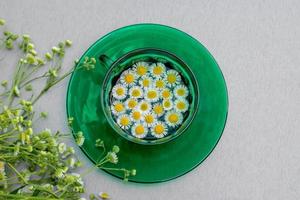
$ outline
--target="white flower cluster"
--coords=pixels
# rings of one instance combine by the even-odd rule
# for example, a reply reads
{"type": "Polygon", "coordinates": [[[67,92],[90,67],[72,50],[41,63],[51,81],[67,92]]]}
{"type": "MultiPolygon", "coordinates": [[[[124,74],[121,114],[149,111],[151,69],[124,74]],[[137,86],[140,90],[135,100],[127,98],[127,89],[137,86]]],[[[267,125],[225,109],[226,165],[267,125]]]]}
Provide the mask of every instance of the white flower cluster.
{"type": "Polygon", "coordinates": [[[122,72],[122,73],[111,91],[111,111],[117,124],[124,130],[129,133],[138,138],[143,138],[148,135],[152,135],[156,138],[161,138],[167,135],[170,131],[179,127],[183,121],[183,114],[189,109],[189,103],[187,98],[189,91],[185,84],[183,82],[179,73],[175,70],[167,67],[162,63],[157,63],[137,62],[130,68],[122,72]]]}

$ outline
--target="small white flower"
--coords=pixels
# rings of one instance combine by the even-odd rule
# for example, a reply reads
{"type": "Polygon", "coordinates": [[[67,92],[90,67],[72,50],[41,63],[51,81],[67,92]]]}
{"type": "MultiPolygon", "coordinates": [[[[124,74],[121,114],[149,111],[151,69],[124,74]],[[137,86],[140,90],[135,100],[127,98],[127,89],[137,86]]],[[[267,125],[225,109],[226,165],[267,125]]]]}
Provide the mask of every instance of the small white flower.
{"type": "Polygon", "coordinates": [[[146,126],[151,127],[156,123],[157,119],[156,115],[155,114],[150,112],[150,113],[145,114],[144,117],[144,121],[146,125],[146,126]]]}
{"type": "Polygon", "coordinates": [[[170,99],[174,96],[173,95],[172,91],[168,88],[164,88],[161,92],[160,94],[162,99],[170,99]]]}
{"type": "Polygon", "coordinates": [[[143,120],[144,119],[142,114],[141,111],[134,109],[136,110],[133,110],[130,114],[130,120],[133,121],[137,122],[143,120]]]}
{"type": "Polygon", "coordinates": [[[179,85],[174,88],[174,93],[175,97],[180,98],[184,98],[188,96],[189,92],[188,88],[184,85],[179,85]]]}
{"type": "Polygon", "coordinates": [[[164,110],[171,110],[173,107],[173,101],[169,99],[165,99],[165,101],[164,99],[162,103],[164,110]]]}
{"type": "Polygon", "coordinates": [[[133,98],[128,98],[130,99],[127,99],[125,103],[126,109],[131,110],[135,108],[136,108],[137,104],[138,106],[138,101],[137,100],[133,98]]]}
{"type": "Polygon", "coordinates": [[[118,162],[118,158],[116,153],[114,152],[108,152],[106,158],[107,156],[108,161],[114,164],[117,164],[118,162]]]}
{"type": "Polygon", "coordinates": [[[124,115],[119,116],[117,120],[118,125],[123,129],[128,129],[130,127],[131,123],[130,117],[126,114],[122,114],[124,115]]]}
{"type": "Polygon", "coordinates": [[[148,101],[151,102],[156,102],[159,98],[159,91],[157,89],[153,88],[149,88],[145,90],[144,98],[148,101]]]}
{"type": "MultiPolygon", "coordinates": [[[[158,78],[154,80],[154,84],[153,84],[157,89],[161,90],[165,88],[167,84],[166,80],[162,78],[158,78]]],[[[164,74],[163,76],[165,76],[164,74]]]]}
{"type": "Polygon", "coordinates": [[[119,115],[125,112],[125,107],[123,103],[119,101],[114,101],[111,107],[111,110],[113,114],[118,116],[119,115]]]}
{"type": "Polygon", "coordinates": [[[187,100],[185,99],[177,99],[174,104],[174,107],[176,111],[181,112],[186,112],[188,110],[189,104],[187,100]]]}
{"type": "Polygon", "coordinates": [[[121,83],[126,85],[131,86],[137,81],[137,78],[135,72],[129,69],[125,71],[121,74],[120,79],[121,83]]]}
{"type": "Polygon", "coordinates": [[[164,109],[162,104],[161,103],[157,103],[153,105],[153,112],[159,117],[163,115],[164,113],[164,109]]]}
{"type": "Polygon", "coordinates": [[[131,131],[132,135],[138,138],[143,138],[147,135],[148,131],[148,129],[145,124],[141,123],[136,123],[133,127],[132,125],[131,131]]]}
{"type": "Polygon", "coordinates": [[[137,62],[137,63],[133,65],[135,73],[140,77],[146,75],[148,71],[149,66],[148,63],[144,62],[137,62]]]}
{"type": "Polygon", "coordinates": [[[148,76],[146,76],[142,77],[139,81],[139,85],[143,88],[146,88],[151,87],[153,83],[153,79],[152,78],[148,76]]]}
{"type": "Polygon", "coordinates": [[[129,95],[132,97],[130,98],[141,98],[143,95],[143,89],[142,91],[141,87],[137,86],[132,87],[129,91],[129,95]]]}
{"type": "Polygon", "coordinates": [[[149,112],[152,108],[151,104],[148,102],[144,100],[140,101],[140,102],[137,107],[138,110],[143,114],[145,114],[149,112]]]}
{"type": "Polygon", "coordinates": [[[165,73],[166,69],[165,65],[162,63],[158,63],[156,64],[152,64],[150,68],[151,68],[151,75],[155,77],[163,77],[161,76],[165,73]]]}
{"type": "Polygon", "coordinates": [[[113,97],[119,100],[120,100],[124,99],[127,95],[127,88],[120,84],[118,84],[114,86],[112,90],[112,93],[113,97]]]}
{"type": "Polygon", "coordinates": [[[162,122],[158,122],[156,123],[155,123],[151,129],[151,134],[157,138],[161,138],[165,136],[167,134],[168,128],[166,124],[162,122]]]}
{"type": "Polygon", "coordinates": [[[170,86],[174,86],[178,84],[179,84],[179,83],[181,80],[181,78],[179,74],[176,70],[171,70],[173,69],[169,70],[166,73],[166,80],[168,85],[170,86]]]}
{"type": "Polygon", "coordinates": [[[165,121],[167,124],[168,125],[171,127],[176,127],[176,126],[181,124],[183,120],[183,118],[182,114],[177,112],[173,110],[168,112],[167,112],[165,116],[165,121]]]}

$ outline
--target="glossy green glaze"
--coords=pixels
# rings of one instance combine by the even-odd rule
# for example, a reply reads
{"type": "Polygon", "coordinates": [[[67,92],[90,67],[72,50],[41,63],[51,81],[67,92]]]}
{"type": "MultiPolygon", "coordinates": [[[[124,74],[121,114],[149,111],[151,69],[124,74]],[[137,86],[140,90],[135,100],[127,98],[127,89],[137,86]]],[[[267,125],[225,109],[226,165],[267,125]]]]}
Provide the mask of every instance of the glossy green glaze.
{"type": "MultiPolygon", "coordinates": [[[[196,40],[185,33],[173,28],[165,26],[153,24],[139,24],[122,28],[112,32],[102,38],[92,45],[85,53],[79,62],[82,62],[84,56],[95,57],[97,58],[103,54],[113,62],[132,51],[139,49],[150,48],[163,50],[175,55],[189,66],[196,78],[200,93],[198,101],[199,106],[191,123],[181,135],[170,141],[162,144],[150,145],[136,144],[122,137],[112,128],[104,114],[100,101],[102,88],[104,79],[108,70],[103,63],[97,60],[96,68],[92,71],[77,70],[73,73],[69,85],[67,95],[67,111],[69,117],[74,117],[73,128],[74,132],[82,131],[84,133],[86,140],[82,148],[85,153],[93,162],[97,161],[102,152],[101,150],[96,148],[94,144],[97,138],[101,138],[106,144],[108,149],[116,144],[120,147],[119,160],[118,167],[126,168],[130,169],[135,168],[137,171],[137,175],[128,179],[131,181],[149,183],[166,181],[182,175],[190,171],[198,165],[211,153],[221,136],[226,122],[228,107],[228,102],[226,86],[223,76],[216,62],[207,50],[196,40]]],[[[109,171],[107,172],[117,177],[122,177],[122,174],[115,171],[109,171]]]]}

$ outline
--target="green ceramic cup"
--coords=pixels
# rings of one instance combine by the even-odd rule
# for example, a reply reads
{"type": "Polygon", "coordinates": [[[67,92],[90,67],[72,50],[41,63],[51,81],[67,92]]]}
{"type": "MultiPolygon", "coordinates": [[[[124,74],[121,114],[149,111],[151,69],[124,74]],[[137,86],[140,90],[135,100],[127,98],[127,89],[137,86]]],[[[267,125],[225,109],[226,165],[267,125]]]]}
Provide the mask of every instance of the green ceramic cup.
{"type": "Polygon", "coordinates": [[[140,49],[137,49],[130,52],[113,61],[106,55],[100,55],[99,60],[103,65],[104,69],[102,70],[107,70],[103,83],[101,91],[101,102],[104,114],[108,122],[113,129],[120,135],[126,139],[132,142],[145,145],[150,145],[161,144],[172,140],[183,133],[189,126],[193,120],[198,109],[199,99],[199,89],[197,81],[194,74],[185,62],[172,53],[160,49],[148,48],[144,48],[140,49]],[[184,120],[182,124],[175,132],[171,133],[165,137],[159,139],[151,137],[147,137],[142,139],[134,137],[127,133],[114,121],[110,108],[110,100],[111,96],[110,93],[116,81],[119,77],[122,72],[131,66],[135,63],[140,61],[151,62],[159,62],[166,63],[172,68],[179,72],[185,84],[189,89],[189,93],[188,100],[190,104],[189,109],[187,113],[184,117],[184,120]]]}

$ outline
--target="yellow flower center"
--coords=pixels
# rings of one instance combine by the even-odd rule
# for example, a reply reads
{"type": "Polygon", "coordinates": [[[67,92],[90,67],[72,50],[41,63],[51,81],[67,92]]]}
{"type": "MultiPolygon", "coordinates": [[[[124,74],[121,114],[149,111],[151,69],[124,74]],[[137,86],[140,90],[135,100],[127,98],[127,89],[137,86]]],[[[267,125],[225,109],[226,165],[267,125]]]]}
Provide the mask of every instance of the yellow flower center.
{"type": "Polygon", "coordinates": [[[120,96],[122,96],[124,93],[124,89],[122,88],[117,88],[116,90],[116,94],[120,96]]]}
{"type": "Polygon", "coordinates": [[[157,92],[155,91],[149,91],[147,92],[147,96],[149,99],[153,99],[157,97],[157,92]]]}
{"type": "Polygon", "coordinates": [[[173,114],[170,114],[168,118],[169,122],[174,123],[178,122],[179,118],[177,114],[175,113],[171,113],[173,114]]]}
{"type": "Polygon", "coordinates": [[[141,65],[137,67],[137,69],[136,73],[140,76],[142,76],[146,74],[147,70],[147,68],[145,66],[141,65]]]}
{"type": "Polygon", "coordinates": [[[184,96],[185,94],[185,89],[181,88],[177,90],[177,95],[180,96],[184,96]]]}
{"type": "Polygon", "coordinates": [[[164,90],[162,93],[162,97],[165,98],[165,99],[170,97],[171,96],[171,92],[168,90],[164,90]]]}
{"type": "Polygon", "coordinates": [[[155,85],[156,85],[157,88],[163,88],[165,86],[165,82],[162,80],[157,80],[155,85]]]}
{"type": "Polygon", "coordinates": [[[179,110],[184,110],[186,107],[186,103],[182,101],[181,101],[176,104],[178,105],[176,105],[179,110]]]}
{"type": "Polygon", "coordinates": [[[145,79],[142,81],[142,85],[145,87],[149,87],[150,83],[150,80],[149,79],[145,79]]]}
{"type": "Polygon", "coordinates": [[[134,75],[129,73],[130,74],[126,74],[124,78],[125,82],[128,84],[130,84],[134,82],[134,75]]]}
{"type": "Polygon", "coordinates": [[[163,134],[165,129],[165,127],[163,125],[159,124],[154,127],[154,132],[157,134],[163,134]]]}
{"type": "Polygon", "coordinates": [[[159,105],[155,105],[153,108],[154,113],[158,115],[162,114],[163,112],[163,107],[162,106],[158,104],[159,105]]]}
{"type": "Polygon", "coordinates": [[[122,103],[118,103],[114,105],[114,107],[115,111],[120,112],[122,112],[124,109],[124,105],[122,103]]]}
{"type": "Polygon", "coordinates": [[[129,118],[127,117],[122,117],[120,120],[120,124],[123,126],[128,126],[130,122],[129,118]]]}
{"type": "Polygon", "coordinates": [[[133,99],[130,99],[128,102],[128,107],[131,109],[135,108],[137,104],[137,101],[133,99]]]}
{"type": "Polygon", "coordinates": [[[155,66],[153,69],[153,73],[156,75],[161,75],[163,72],[163,68],[160,66],[155,66]]]}
{"type": "Polygon", "coordinates": [[[168,108],[171,106],[171,102],[169,101],[165,101],[164,104],[165,107],[168,108]]]}
{"type": "Polygon", "coordinates": [[[138,97],[142,94],[141,93],[139,89],[136,89],[132,90],[132,96],[134,97],[138,97]]]}
{"type": "Polygon", "coordinates": [[[132,114],[133,119],[135,120],[139,120],[141,117],[141,113],[137,111],[134,111],[132,114]]]}
{"type": "Polygon", "coordinates": [[[146,111],[148,108],[148,104],[144,103],[142,103],[140,107],[140,108],[142,111],[146,111]]]}
{"type": "Polygon", "coordinates": [[[176,82],[177,78],[175,74],[171,73],[167,75],[167,81],[172,84],[174,84],[176,82]]]}
{"type": "Polygon", "coordinates": [[[152,115],[146,115],[145,118],[145,122],[149,124],[153,123],[154,121],[154,116],[152,115]]]}
{"type": "Polygon", "coordinates": [[[135,129],[135,133],[138,135],[140,135],[144,133],[145,131],[145,129],[143,125],[137,125],[135,129]]]}

